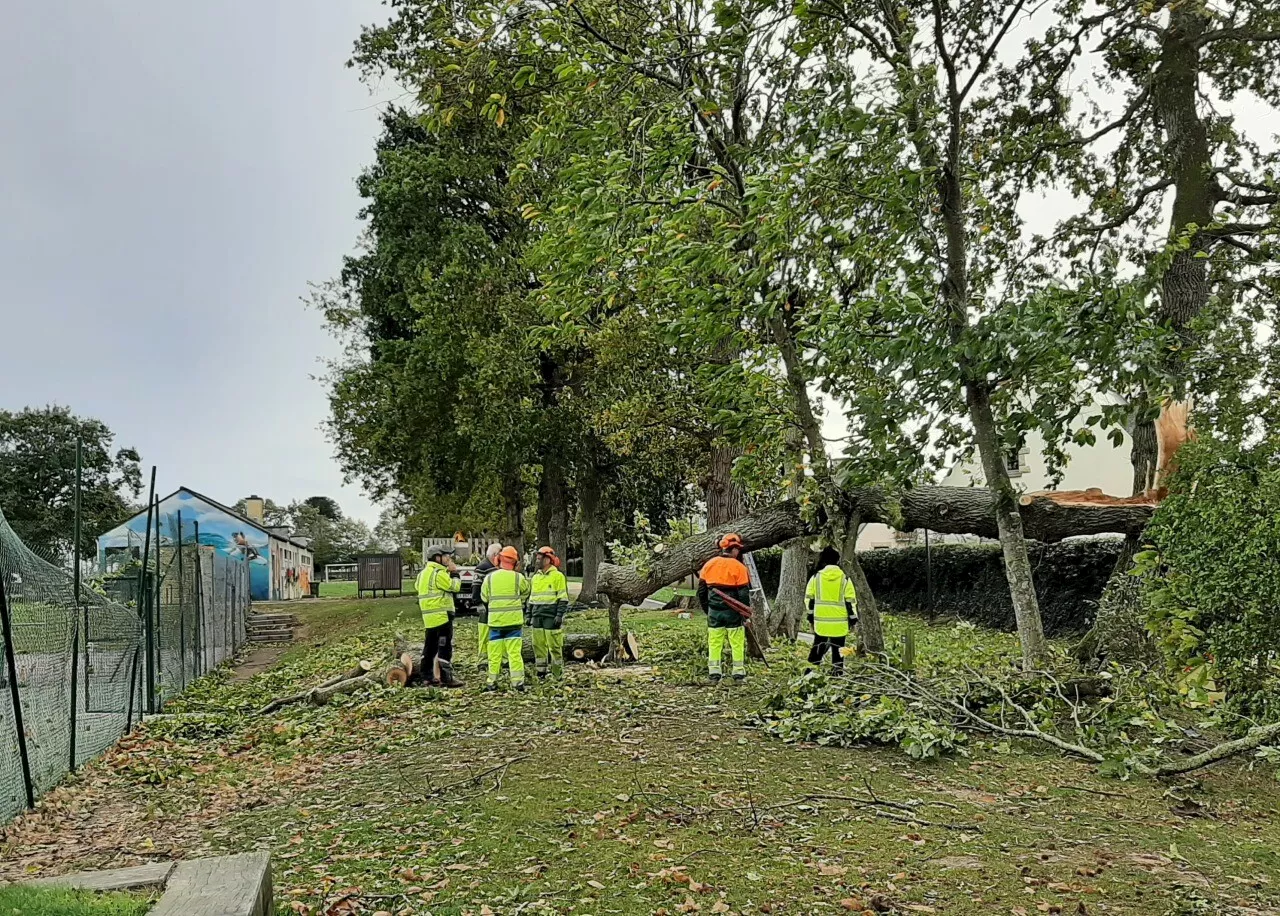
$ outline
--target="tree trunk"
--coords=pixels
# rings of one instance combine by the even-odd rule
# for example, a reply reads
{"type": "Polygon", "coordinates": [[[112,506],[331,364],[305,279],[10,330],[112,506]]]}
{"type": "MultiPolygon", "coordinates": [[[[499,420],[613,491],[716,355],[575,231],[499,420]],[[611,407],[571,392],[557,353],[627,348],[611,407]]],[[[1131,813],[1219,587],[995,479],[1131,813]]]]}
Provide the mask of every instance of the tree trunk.
{"type": "Polygon", "coordinates": [[[520,468],[517,466],[504,472],[502,483],[503,515],[503,529],[501,536],[504,544],[514,546],[523,553],[524,545],[524,498],[525,486],[521,477],[520,468]]]}
{"type": "Polygon", "coordinates": [[[1045,648],[1044,630],[1034,586],[1018,498],[1010,479],[1004,459],[1004,450],[996,428],[985,384],[971,382],[966,387],[966,397],[988,488],[992,494],[998,531],[1022,652],[1024,670],[1037,669],[1045,648]]]}
{"type": "Polygon", "coordinates": [[[603,521],[601,514],[601,488],[598,472],[594,464],[583,469],[578,486],[580,533],[583,550],[582,588],[578,600],[584,604],[594,604],[597,600],[597,590],[598,570],[605,557],[605,539],[603,521]]]}
{"type": "MultiPolygon", "coordinates": [[[[843,497],[863,523],[880,522],[908,531],[927,528],[937,533],[973,534],[989,538],[999,537],[993,495],[987,488],[918,487],[895,495],[881,488],[869,487],[843,490],[843,497]]],[[[1026,537],[1052,543],[1067,537],[1107,533],[1140,533],[1155,509],[1149,504],[1100,505],[1093,503],[1060,503],[1045,495],[1025,495],[1015,503],[1026,537]]],[[[616,602],[635,605],[660,588],[693,574],[718,551],[718,540],[728,529],[723,527],[687,538],[653,559],[645,571],[606,563],[600,566],[598,589],[616,602]]],[[[800,507],[795,501],[784,501],[738,519],[731,528],[743,537],[747,550],[759,549],[807,535],[819,534],[802,517],[800,507]]]]}
{"type": "MultiPolygon", "coordinates": [[[[1207,127],[1196,105],[1201,65],[1197,43],[1208,25],[1204,8],[1193,3],[1171,6],[1169,26],[1163,33],[1160,58],[1151,87],[1152,106],[1164,134],[1164,150],[1174,182],[1174,197],[1168,238],[1177,239],[1195,225],[1188,248],[1177,250],[1161,280],[1160,312],[1163,322],[1180,337],[1180,346],[1166,354],[1164,367],[1172,386],[1165,395],[1179,401],[1187,397],[1187,367],[1196,343],[1189,327],[1207,304],[1211,291],[1208,269],[1207,240],[1200,231],[1214,222],[1215,196],[1212,159],[1207,127]]],[[[1138,546],[1138,534],[1128,534],[1126,546],[1100,601],[1094,628],[1082,643],[1097,655],[1128,663],[1150,663],[1159,655],[1147,631],[1138,580],[1130,574],[1132,557],[1138,546]]],[[[1147,394],[1135,407],[1131,450],[1135,495],[1156,488],[1159,457],[1154,404],[1160,399],[1147,394]]]]}
{"type": "Polygon", "coordinates": [[[876,601],[860,563],[857,552],[857,542],[861,525],[861,518],[856,512],[845,516],[840,531],[840,541],[841,569],[853,584],[857,598],[858,626],[861,651],[868,654],[883,655],[885,651],[883,629],[876,601]]]}
{"type": "Polygon", "coordinates": [[[537,548],[549,544],[560,558],[567,558],[569,546],[568,496],[563,457],[559,454],[548,452],[543,458],[543,468],[540,480],[536,524],[538,541],[537,548]]]}
{"type": "Polygon", "coordinates": [[[707,512],[707,523],[709,527],[719,527],[745,514],[742,490],[732,478],[732,469],[735,459],[742,453],[739,448],[726,445],[713,445],[710,451],[710,466],[705,491],[705,497],[707,512]]]}
{"type": "MultiPolygon", "coordinates": [[[[743,453],[738,447],[713,441],[710,447],[710,461],[704,491],[708,528],[715,528],[728,523],[745,514],[744,493],[732,478],[733,462],[743,453]]],[[[728,365],[739,358],[740,354],[732,337],[728,337],[714,347],[711,357],[713,362],[723,365],[728,365]]]]}
{"type": "Polygon", "coordinates": [[[805,593],[809,572],[809,553],[807,539],[802,537],[793,540],[785,544],[781,561],[780,582],[769,623],[769,629],[774,636],[783,636],[793,641],[797,638],[805,612],[805,593]]]}
{"type": "Polygon", "coordinates": [[[626,656],[622,643],[623,636],[622,627],[621,602],[610,596],[609,613],[610,632],[609,637],[610,647],[606,660],[614,662],[624,660],[626,656]]]}

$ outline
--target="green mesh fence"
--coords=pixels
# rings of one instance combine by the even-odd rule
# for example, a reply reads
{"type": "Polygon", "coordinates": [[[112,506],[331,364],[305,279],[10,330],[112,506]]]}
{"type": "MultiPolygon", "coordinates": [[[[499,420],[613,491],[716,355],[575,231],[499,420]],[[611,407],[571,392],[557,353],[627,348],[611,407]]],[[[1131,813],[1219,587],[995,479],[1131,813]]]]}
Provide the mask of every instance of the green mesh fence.
{"type": "Polygon", "coordinates": [[[72,769],[108,749],[148,712],[155,712],[204,673],[229,659],[244,645],[249,596],[247,564],[195,543],[195,530],[185,531],[177,519],[161,519],[159,547],[153,545],[145,573],[107,583],[114,601],[84,585],[77,604],[72,576],[33,553],[23,544],[0,512],[0,598],[5,624],[0,639],[0,824],[28,806],[28,778],[35,798],[54,786],[72,769]]]}
{"type": "Polygon", "coordinates": [[[25,758],[33,792],[37,796],[57,784],[72,766],[72,736],[77,766],[109,747],[128,730],[131,712],[135,718],[141,709],[136,672],[143,631],[136,612],[84,589],[78,607],[71,576],[32,553],[19,539],[0,512],[0,600],[4,601],[6,626],[0,636],[4,659],[0,676],[0,823],[27,806],[27,781],[23,763],[25,758]]]}

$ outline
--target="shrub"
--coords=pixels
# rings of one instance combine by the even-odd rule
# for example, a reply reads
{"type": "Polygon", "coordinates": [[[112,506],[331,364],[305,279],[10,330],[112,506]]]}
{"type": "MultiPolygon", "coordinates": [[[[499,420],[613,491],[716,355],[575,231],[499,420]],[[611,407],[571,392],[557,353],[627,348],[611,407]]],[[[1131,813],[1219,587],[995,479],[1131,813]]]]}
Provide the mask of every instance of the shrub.
{"type": "MultiPolygon", "coordinates": [[[[1084,632],[1092,623],[1099,599],[1115,565],[1123,541],[1118,538],[1081,538],[1050,545],[1035,543],[1029,545],[1034,580],[1046,633],[1051,636],[1084,632]]],[[[1017,629],[999,544],[942,544],[932,548],[934,613],[1010,632],[1017,629]]],[[[901,613],[921,613],[929,611],[926,550],[922,547],[860,553],[863,568],[876,599],[887,609],[901,613]]]]}
{"type": "Polygon", "coordinates": [[[1143,578],[1143,594],[1150,630],[1187,691],[1206,700],[1216,685],[1226,690],[1245,713],[1259,714],[1278,704],[1276,652],[1280,641],[1280,465],[1276,462],[1280,442],[1272,441],[1249,448],[1237,448],[1208,440],[1187,444],[1178,454],[1179,466],[1170,483],[1170,490],[1145,533],[1152,547],[1139,555],[1137,571],[1143,578]]]}

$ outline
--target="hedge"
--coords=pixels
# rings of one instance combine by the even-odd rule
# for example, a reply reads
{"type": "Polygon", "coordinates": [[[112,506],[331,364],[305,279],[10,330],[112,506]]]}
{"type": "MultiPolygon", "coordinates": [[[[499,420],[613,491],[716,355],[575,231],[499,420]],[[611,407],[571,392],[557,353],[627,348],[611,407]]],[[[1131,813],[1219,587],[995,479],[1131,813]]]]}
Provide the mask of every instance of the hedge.
{"type": "MultiPolygon", "coordinates": [[[[1051,636],[1080,633],[1092,626],[1098,601],[1111,574],[1123,541],[1119,538],[1081,538],[1050,545],[1030,543],[1028,547],[1045,633],[1051,636]]],[[[1015,631],[1015,619],[999,545],[991,543],[940,545],[932,548],[933,615],[953,617],[996,629],[1015,631]]],[[[879,605],[897,613],[929,613],[926,549],[922,547],[862,552],[860,560],[879,605]]]]}

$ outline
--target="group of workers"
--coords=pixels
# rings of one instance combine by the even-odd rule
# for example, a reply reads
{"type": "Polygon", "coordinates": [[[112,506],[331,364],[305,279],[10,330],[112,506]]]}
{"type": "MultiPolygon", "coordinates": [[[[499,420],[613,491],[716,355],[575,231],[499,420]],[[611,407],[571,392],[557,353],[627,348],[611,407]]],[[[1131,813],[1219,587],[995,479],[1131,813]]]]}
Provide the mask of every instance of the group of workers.
{"type": "MultiPolygon", "coordinates": [[[[536,672],[541,677],[561,673],[563,666],[563,621],[570,603],[561,560],[551,547],[541,547],[535,556],[536,571],[529,577],[518,571],[520,555],[516,548],[491,544],[484,559],[476,568],[473,583],[473,603],[479,611],[478,642],[481,670],[487,668],[486,690],[496,689],[504,658],[508,664],[511,684],[519,689],[525,685],[525,665],[522,653],[524,626],[532,629],[536,672]]],[[[429,548],[426,565],[416,581],[425,634],[419,682],[429,686],[462,687],[453,669],[453,596],[462,588],[452,550],[442,546],[429,548]]]]}
{"type": "MultiPolygon", "coordinates": [[[[523,627],[531,627],[536,673],[540,678],[563,673],[564,619],[570,602],[560,559],[551,547],[541,547],[535,556],[535,573],[527,577],[516,569],[521,556],[516,548],[493,544],[475,570],[472,597],[479,614],[478,647],[481,671],[487,669],[486,691],[496,689],[505,657],[512,686],[524,687],[523,627]]],[[[739,533],[728,533],[719,540],[720,554],[706,562],[699,573],[698,599],[708,618],[708,677],[713,684],[722,681],[724,645],[729,645],[733,680],[742,681],[746,675],[746,628],[750,615],[751,589],[749,572],[741,559],[745,544],[739,533]]],[[[416,583],[426,633],[419,682],[429,686],[462,687],[453,669],[453,596],[462,588],[452,550],[439,545],[429,550],[426,564],[416,583]]],[[[856,590],[839,565],[839,554],[826,547],[819,558],[819,570],[807,581],[806,602],[815,637],[808,662],[819,666],[829,651],[836,671],[843,671],[843,651],[852,625],[856,624],[856,590]]]]}

